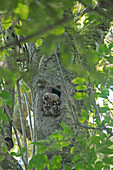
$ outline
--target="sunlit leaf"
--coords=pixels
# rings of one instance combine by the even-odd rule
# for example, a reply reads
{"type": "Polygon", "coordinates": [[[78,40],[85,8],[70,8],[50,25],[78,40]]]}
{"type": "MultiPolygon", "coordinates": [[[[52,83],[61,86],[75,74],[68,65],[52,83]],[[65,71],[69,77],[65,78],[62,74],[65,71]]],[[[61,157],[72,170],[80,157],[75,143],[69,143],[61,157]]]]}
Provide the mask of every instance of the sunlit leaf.
{"type": "Polygon", "coordinates": [[[29,12],[29,8],[26,4],[22,3],[18,3],[18,5],[14,10],[15,14],[19,15],[21,19],[26,20],[28,17],[29,12]]]}
{"type": "Polygon", "coordinates": [[[38,39],[36,42],[36,47],[39,47],[42,43],[43,42],[42,39],[38,39]]]}
{"type": "Polygon", "coordinates": [[[87,95],[89,94],[82,92],[76,92],[74,96],[75,99],[77,100],[81,100],[89,96],[87,95]]]}
{"type": "Polygon", "coordinates": [[[86,82],[86,79],[82,77],[79,77],[75,78],[72,82],[72,83],[77,84],[82,84],[86,82]]]}
{"type": "Polygon", "coordinates": [[[76,151],[76,147],[74,145],[72,148],[71,146],[70,153],[72,154],[76,151]]]}
{"type": "Polygon", "coordinates": [[[82,90],[86,90],[88,88],[84,85],[80,85],[76,87],[76,90],[79,90],[77,91],[82,90]]]}
{"type": "Polygon", "coordinates": [[[54,30],[50,32],[56,35],[59,35],[64,33],[65,29],[63,27],[59,27],[54,30]]]}

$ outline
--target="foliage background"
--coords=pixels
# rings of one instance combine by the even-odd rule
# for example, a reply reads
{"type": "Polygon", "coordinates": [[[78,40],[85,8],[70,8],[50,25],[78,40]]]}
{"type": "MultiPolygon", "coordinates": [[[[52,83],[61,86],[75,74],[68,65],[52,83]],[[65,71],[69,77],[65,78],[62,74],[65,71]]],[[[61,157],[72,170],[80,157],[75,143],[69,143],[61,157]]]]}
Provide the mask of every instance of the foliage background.
{"type": "MultiPolygon", "coordinates": [[[[109,91],[113,89],[112,72],[113,72],[112,31],[112,27],[113,19],[112,14],[113,10],[112,8],[113,4],[112,0],[107,1],[103,0],[72,1],[64,0],[45,1],[21,0],[16,1],[12,0],[7,1],[5,0],[0,2],[0,10],[3,15],[1,20],[1,24],[0,28],[1,32],[0,37],[0,75],[1,83],[0,99],[1,97],[0,106],[1,106],[0,113],[1,122],[9,122],[12,120],[5,115],[2,109],[5,104],[11,107],[13,102],[12,98],[12,94],[9,89],[16,88],[15,99],[15,114],[13,115],[13,138],[15,145],[14,149],[10,152],[10,156],[21,157],[25,169],[30,169],[35,168],[39,170],[44,169],[78,169],[93,169],[97,170],[102,168],[109,169],[113,164],[113,141],[112,137],[113,111],[112,102],[109,98],[109,91]],[[29,86],[35,71],[36,64],[39,64],[40,54],[46,56],[51,56],[59,47],[60,59],[64,68],[71,71],[70,72],[76,77],[71,80],[75,89],[75,93],[73,96],[69,96],[69,106],[74,110],[69,114],[73,116],[72,126],[63,122],[61,123],[62,131],[57,130],[45,140],[36,140],[35,123],[33,108],[32,90],[29,86]],[[32,58],[28,58],[28,51],[32,52],[29,48],[35,43],[37,50],[40,50],[34,61],[31,62],[32,58]],[[15,32],[18,36],[18,39],[14,37],[7,41],[7,30],[13,23],[15,32]],[[32,114],[33,121],[30,126],[30,130],[28,129],[28,125],[25,125],[26,119],[29,112],[32,114]],[[24,48],[26,43],[28,48],[25,52],[18,48],[18,44],[21,44],[24,48]],[[10,48],[16,44],[16,52],[10,48]],[[101,105],[97,102],[100,97],[102,101],[101,105]],[[15,135],[15,129],[18,129],[18,136],[15,135]],[[35,65],[31,65],[32,62],[36,63],[35,65]],[[23,96],[28,96],[25,100],[23,96]],[[29,107],[25,110],[25,105],[29,107]],[[18,117],[20,113],[21,118],[18,117]],[[6,55],[8,56],[6,61],[6,55]],[[20,137],[20,143],[18,140],[20,137]]],[[[2,153],[0,157],[1,163],[1,167],[7,152],[7,148],[2,147],[2,153]]],[[[5,129],[0,123],[1,129],[5,129]]],[[[65,88],[69,90],[69,86],[65,88]]]]}

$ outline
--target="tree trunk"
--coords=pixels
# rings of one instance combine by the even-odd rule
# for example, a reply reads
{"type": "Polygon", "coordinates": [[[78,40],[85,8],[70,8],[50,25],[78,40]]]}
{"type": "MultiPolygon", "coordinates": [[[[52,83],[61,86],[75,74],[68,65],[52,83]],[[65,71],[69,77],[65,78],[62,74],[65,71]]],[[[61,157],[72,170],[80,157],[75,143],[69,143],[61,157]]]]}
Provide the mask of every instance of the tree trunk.
{"type": "MultiPolygon", "coordinates": [[[[45,139],[50,135],[56,130],[61,130],[61,123],[62,121],[69,124],[74,123],[74,119],[70,109],[69,106],[69,100],[71,100],[67,97],[73,96],[74,92],[73,84],[71,82],[75,75],[71,73],[72,72],[66,70],[62,67],[61,63],[62,62],[58,63],[55,52],[53,55],[49,56],[45,56],[40,54],[39,50],[37,51],[34,44],[30,44],[29,47],[29,54],[31,59],[32,57],[32,61],[31,65],[34,70],[35,68],[35,73],[33,77],[31,85],[31,89],[33,89],[33,110],[35,114],[36,121],[37,139],[37,140],[44,139],[45,139]],[[57,94],[59,97],[61,101],[60,108],[61,106],[61,113],[59,113],[58,117],[57,117],[50,115],[46,116],[43,107],[44,104],[43,97],[45,93],[57,94]],[[63,83],[62,78],[66,80],[63,83]],[[68,96],[66,96],[66,90],[67,90],[68,96]],[[65,90],[65,86],[68,87],[68,91],[66,88],[65,90]],[[60,75],[63,74],[63,77],[60,75]],[[38,63],[37,65],[36,67],[36,63],[38,63]],[[61,69],[60,71],[60,67],[61,65],[61,69]]],[[[60,60],[59,56],[57,56],[59,61],[60,60]]]]}

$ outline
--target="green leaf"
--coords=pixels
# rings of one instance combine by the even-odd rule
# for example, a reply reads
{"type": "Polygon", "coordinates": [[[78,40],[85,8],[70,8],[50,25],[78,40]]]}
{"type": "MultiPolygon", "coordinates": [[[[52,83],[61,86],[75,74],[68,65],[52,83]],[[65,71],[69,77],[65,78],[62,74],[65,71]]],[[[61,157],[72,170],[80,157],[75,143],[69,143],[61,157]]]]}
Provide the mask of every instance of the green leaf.
{"type": "Polygon", "coordinates": [[[86,119],[88,116],[88,112],[87,114],[86,110],[82,109],[81,112],[82,118],[86,119]]]}
{"type": "Polygon", "coordinates": [[[1,150],[6,154],[8,150],[7,147],[8,146],[3,146],[2,145],[1,150]]]}
{"type": "Polygon", "coordinates": [[[11,156],[20,157],[22,156],[22,153],[10,152],[10,156],[13,157],[11,156]]]}
{"type": "Polygon", "coordinates": [[[71,146],[70,152],[71,154],[75,153],[76,149],[76,147],[74,145],[72,148],[71,146]]]}
{"type": "Polygon", "coordinates": [[[43,43],[42,39],[38,39],[36,42],[36,47],[42,46],[40,45],[43,43]]]}
{"type": "Polygon", "coordinates": [[[61,122],[61,125],[65,134],[68,135],[69,135],[70,138],[73,138],[73,132],[72,127],[63,122],[61,122]]]}
{"type": "Polygon", "coordinates": [[[77,77],[79,78],[75,78],[72,82],[72,83],[77,84],[82,84],[86,83],[86,79],[82,77],[77,77]]]}
{"type": "Polygon", "coordinates": [[[2,162],[3,161],[5,156],[4,155],[0,155],[0,162],[2,162]]]}
{"type": "Polygon", "coordinates": [[[49,34],[46,38],[41,49],[41,52],[46,55],[47,55],[47,56],[52,54],[54,51],[55,49],[56,51],[56,48],[59,42],[62,41],[63,41],[64,37],[63,35],[56,36],[51,34],[49,34]]]}
{"type": "Polygon", "coordinates": [[[84,2],[82,3],[88,6],[92,6],[92,0],[84,0],[86,1],[82,0],[81,1],[81,3],[84,2]]]}
{"type": "Polygon", "coordinates": [[[6,11],[10,9],[10,12],[12,12],[12,10],[17,3],[19,1],[11,0],[6,1],[8,0],[1,0],[0,3],[0,11],[4,12],[2,11],[5,10],[6,11]]]}
{"type": "Polygon", "coordinates": [[[64,67],[69,68],[69,66],[71,63],[71,55],[72,57],[71,48],[71,44],[70,46],[69,42],[67,42],[67,40],[64,39],[64,41],[65,41],[68,43],[64,44],[65,43],[60,43],[60,49],[61,53],[62,63],[64,66],[64,67]]]}
{"type": "Polygon", "coordinates": [[[62,27],[57,27],[56,29],[51,31],[52,34],[59,35],[63,34],[65,31],[66,30],[62,27]]]}
{"type": "Polygon", "coordinates": [[[104,139],[103,138],[102,136],[92,136],[91,139],[91,143],[96,145],[100,144],[100,141],[104,139]]]}
{"type": "Polygon", "coordinates": [[[87,90],[87,87],[84,85],[80,85],[76,87],[76,90],[79,90],[77,91],[82,90],[87,90]]]}
{"type": "Polygon", "coordinates": [[[100,107],[101,113],[107,113],[107,111],[111,110],[108,108],[110,107],[100,107]]]}
{"type": "Polygon", "coordinates": [[[64,168],[63,166],[64,170],[71,170],[71,168],[69,166],[65,165],[64,164],[64,168]]]}
{"type": "Polygon", "coordinates": [[[101,161],[97,161],[95,165],[95,170],[99,170],[103,168],[103,163],[101,161]]]}
{"type": "Polygon", "coordinates": [[[110,53],[110,49],[108,48],[107,48],[106,44],[103,44],[99,46],[99,51],[100,53],[108,55],[110,53]]]}
{"type": "Polygon", "coordinates": [[[53,156],[51,160],[48,162],[48,167],[49,165],[50,169],[54,170],[58,169],[59,170],[61,166],[61,162],[62,160],[61,155],[56,155],[58,156],[53,156]]]}
{"type": "Polygon", "coordinates": [[[72,163],[73,163],[81,159],[81,158],[80,154],[78,154],[72,158],[72,163]]]}
{"type": "Polygon", "coordinates": [[[102,146],[104,147],[102,148],[107,148],[113,145],[113,142],[109,140],[106,140],[106,141],[98,145],[99,146],[103,147],[102,146]]]}
{"type": "Polygon", "coordinates": [[[14,87],[15,81],[16,83],[16,78],[17,78],[13,72],[8,70],[9,69],[4,69],[0,68],[0,76],[1,80],[3,77],[7,83],[7,85],[5,86],[9,87],[7,86],[14,87]]]}
{"type": "Polygon", "coordinates": [[[23,3],[18,3],[18,6],[14,9],[14,13],[18,15],[19,15],[19,16],[22,20],[26,20],[28,17],[29,12],[29,8],[28,5],[27,5],[23,3]]]}
{"type": "Polygon", "coordinates": [[[96,152],[106,154],[112,154],[113,153],[113,149],[105,148],[103,146],[99,146],[96,150],[96,152]]]}
{"type": "Polygon", "coordinates": [[[48,160],[46,155],[42,154],[37,154],[39,155],[34,155],[29,162],[29,166],[28,164],[29,169],[31,169],[35,167],[39,170],[41,170],[45,168],[47,164],[47,160],[48,160]]]}
{"type": "Polygon", "coordinates": [[[89,162],[92,164],[94,164],[95,160],[96,162],[97,157],[96,153],[94,149],[95,148],[91,148],[89,152],[89,162]]]}
{"type": "Polygon", "coordinates": [[[83,92],[76,92],[76,95],[75,93],[74,98],[77,100],[81,100],[86,98],[87,96],[88,98],[88,94],[83,92]]]}
{"type": "Polygon", "coordinates": [[[89,165],[85,165],[85,169],[90,170],[94,170],[93,166],[89,165]]]}
{"type": "Polygon", "coordinates": [[[40,141],[36,142],[32,142],[31,144],[33,144],[37,146],[39,154],[40,153],[45,153],[47,147],[40,141]]]}
{"type": "Polygon", "coordinates": [[[3,90],[1,91],[0,92],[0,97],[4,99],[6,103],[10,106],[12,105],[12,100],[11,96],[7,91],[3,90]]]}
{"type": "Polygon", "coordinates": [[[4,114],[0,108],[0,119],[4,121],[5,122],[9,123],[9,119],[7,115],[5,113],[4,114]]]}
{"type": "Polygon", "coordinates": [[[113,157],[109,157],[107,158],[103,158],[102,160],[105,164],[109,164],[113,165],[113,157]]]}

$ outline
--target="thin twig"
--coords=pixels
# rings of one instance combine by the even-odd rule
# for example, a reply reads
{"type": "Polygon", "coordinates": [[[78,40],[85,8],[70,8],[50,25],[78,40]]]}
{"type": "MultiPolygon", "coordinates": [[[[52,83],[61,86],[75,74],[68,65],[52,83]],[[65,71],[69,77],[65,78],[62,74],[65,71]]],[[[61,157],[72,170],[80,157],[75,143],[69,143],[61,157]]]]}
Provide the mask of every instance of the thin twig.
{"type": "Polygon", "coordinates": [[[105,130],[105,128],[103,127],[94,127],[86,126],[82,124],[81,125],[78,121],[77,125],[78,123],[78,126],[80,126],[86,129],[101,130],[105,130]]]}
{"type": "MultiPolygon", "coordinates": [[[[33,142],[37,141],[36,140],[36,116],[34,110],[34,104],[33,100],[34,102],[33,97],[33,92],[31,88],[31,96],[32,106],[33,114],[33,118],[34,122],[32,123],[34,123],[33,132],[33,142]]],[[[32,154],[32,158],[34,154],[35,156],[35,145],[33,143],[32,154]]]]}
{"type": "Polygon", "coordinates": [[[102,121],[102,126],[100,127],[92,127],[86,126],[82,124],[81,125],[78,121],[78,124],[77,122],[78,126],[80,126],[86,129],[101,130],[99,131],[104,130],[105,130],[110,134],[108,138],[106,139],[109,139],[112,135],[113,137],[113,134],[110,130],[110,129],[105,126],[103,122],[102,121]]]}
{"type": "Polygon", "coordinates": [[[77,124],[77,117],[76,119],[75,113],[72,106],[69,96],[68,92],[65,81],[64,77],[60,63],[59,59],[57,55],[57,53],[55,50],[55,54],[58,65],[60,71],[61,77],[65,91],[67,100],[68,102],[68,104],[72,113],[72,115],[75,123],[76,122],[77,124]]]}

